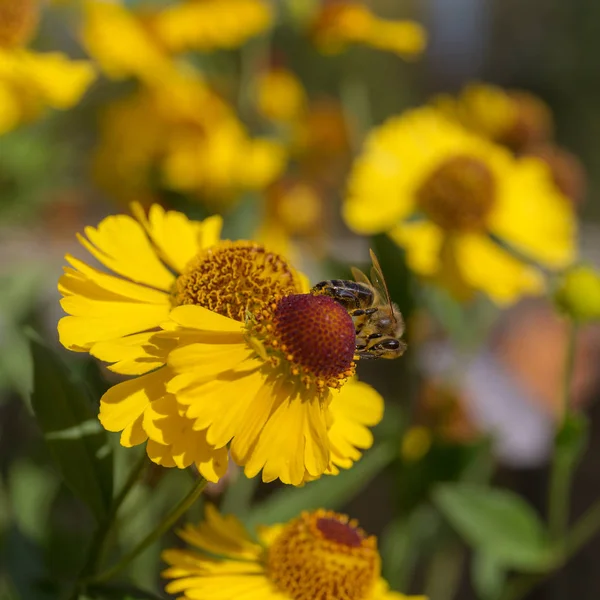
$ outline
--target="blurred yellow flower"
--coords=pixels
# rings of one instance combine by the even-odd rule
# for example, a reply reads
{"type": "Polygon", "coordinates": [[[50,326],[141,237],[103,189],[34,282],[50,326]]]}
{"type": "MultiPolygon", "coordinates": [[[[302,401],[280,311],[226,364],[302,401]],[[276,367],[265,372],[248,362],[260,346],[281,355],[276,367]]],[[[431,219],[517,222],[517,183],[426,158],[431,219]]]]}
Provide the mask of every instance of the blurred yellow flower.
{"type": "Polygon", "coordinates": [[[309,295],[307,281],[280,256],[251,241],[219,241],[220,218],[214,217],[198,223],[154,205],[147,217],[139,205],[132,205],[136,219],[124,215],[108,217],[96,228],[88,227],[79,239],[92,256],[115,274],[104,273],[71,256],[59,284],[65,316],[58,325],[61,344],[72,350],[86,352],[110,364],[112,372],[139,376],[114,386],[101,398],[100,421],[108,431],[121,431],[121,445],[132,446],[147,442],[148,457],[162,466],[185,468],[194,462],[207,480],[216,481],[227,471],[228,451],[250,478],[262,471],[264,481],[280,480],[295,485],[350,467],[373,442],[369,427],[382,419],[383,399],[369,386],[354,379],[355,334],[352,319],[341,305],[327,297],[309,295]]]}
{"type": "Polygon", "coordinates": [[[456,97],[448,95],[441,95],[435,98],[432,103],[449,118],[456,120],[465,127],[483,136],[508,147],[515,152],[520,153],[535,145],[548,142],[553,134],[553,121],[550,109],[540,98],[528,92],[520,90],[507,90],[493,85],[477,84],[470,84],[456,97]]]}
{"type": "Polygon", "coordinates": [[[119,2],[108,2],[104,0],[83,0],[84,18],[82,29],[82,42],[87,51],[97,62],[108,77],[115,79],[134,77],[148,83],[163,84],[165,78],[169,78],[175,67],[171,60],[144,25],[141,19],[119,2]]]}
{"type": "Polygon", "coordinates": [[[348,195],[343,212],[347,224],[358,233],[368,234],[386,232],[397,244],[406,249],[408,265],[421,275],[444,280],[455,291],[481,290],[502,305],[513,302],[522,295],[540,293],[544,288],[544,277],[529,261],[553,269],[560,269],[571,263],[575,256],[575,220],[571,205],[556,189],[545,166],[536,159],[516,160],[505,150],[449,121],[433,108],[428,107],[411,111],[376,128],[367,139],[363,153],[357,160],[350,177],[348,195]]]}
{"type": "Polygon", "coordinates": [[[256,528],[256,536],[251,535],[239,520],[232,516],[222,516],[210,504],[206,509],[205,521],[197,525],[187,524],[178,534],[193,549],[170,549],[163,552],[162,557],[170,566],[162,575],[171,580],[166,587],[167,593],[197,600],[229,600],[233,597],[251,600],[426,600],[424,596],[407,596],[390,590],[386,581],[381,578],[381,558],[378,551],[376,538],[368,535],[360,528],[358,522],[338,513],[321,509],[306,513],[286,523],[256,528]]]}
{"type": "Polygon", "coordinates": [[[39,18],[39,4],[34,0],[0,0],[0,135],[9,131],[21,124],[38,118],[45,108],[65,110],[70,108],[78,102],[97,75],[88,61],[73,61],[61,53],[38,53],[28,50],[23,47],[34,35],[39,18]]]}
{"type": "Polygon", "coordinates": [[[257,239],[266,243],[269,247],[286,256],[294,257],[293,242],[302,239],[310,242],[312,254],[318,254],[318,247],[323,245],[323,239],[326,228],[326,219],[322,194],[311,181],[289,177],[277,181],[265,191],[265,210],[261,225],[256,235],[257,239]]]}
{"type": "Polygon", "coordinates": [[[184,0],[166,7],[145,19],[146,24],[163,46],[172,52],[180,52],[190,50],[204,50],[227,49],[239,47],[249,39],[262,33],[271,27],[273,20],[273,10],[270,3],[265,0],[184,0]]]}
{"type": "Polygon", "coordinates": [[[256,90],[257,110],[265,118],[286,123],[297,121],[304,113],[306,109],[306,94],[301,82],[293,72],[283,68],[277,67],[266,71],[259,75],[256,82],[256,90]]]}
{"type": "Polygon", "coordinates": [[[427,39],[426,32],[422,26],[412,20],[385,20],[374,15],[368,7],[358,2],[340,0],[332,2],[324,2],[321,9],[313,23],[313,36],[318,47],[325,53],[337,53],[343,51],[348,44],[363,44],[381,50],[393,52],[405,58],[413,58],[421,54],[425,48],[427,39]]]}
{"type": "Polygon", "coordinates": [[[587,265],[581,264],[570,269],[563,275],[555,294],[555,300],[561,309],[574,320],[578,322],[600,322],[600,275],[597,270],[587,265]]]}
{"type": "Polygon", "coordinates": [[[36,53],[23,49],[17,49],[9,51],[0,49],[0,134],[7,132],[20,124],[38,118],[44,108],[64,110],[71,108],[79,101],[96,76],[94,69],[88,61],[71,60],[61,53],[36,53]]]}
{"type": "Polygon", "coordinates": [[[231,108],[208,87],[195,72],[174,73],[160,86],[148,86],[109,107],[101,123],[100,138],[94,161],[95,179],[117,197],[127,201],[137,197],[150,195],[154,186],[190,194],[209,202],[216,202],[219,207],[235,198],[240,190],[261,189],[271,183],[283,170],[286,160],[286,153],[280,144],[269,139],[251,138],[231,108]]]}

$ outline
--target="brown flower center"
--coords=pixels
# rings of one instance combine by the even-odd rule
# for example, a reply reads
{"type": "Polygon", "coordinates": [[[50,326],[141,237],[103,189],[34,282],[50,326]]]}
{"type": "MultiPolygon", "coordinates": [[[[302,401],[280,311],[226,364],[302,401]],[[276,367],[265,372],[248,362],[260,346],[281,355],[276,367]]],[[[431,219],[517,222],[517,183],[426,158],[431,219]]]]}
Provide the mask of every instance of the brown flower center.
{"type": "Polygon", "coordinates": [[[356,341],[354,326],[352,319],[344,308],[329,297],[306,294],[296,294],[279,298],[268,307],[254,313],[254,319],[249,328],[249,336],[257,341],[265,355],[276,365],[280,365],[283,360],[289,364],[290,375],[298,377],[306,387],[315,386],[317,392],[326,392],[328,388],[340,388],[347,378],[353,375],[355,366],[353,361],[356,341]]]}
{"type": "Polygon", "coordinates": [[[239,321],[245,321],[247,312],[272,302],[273,298],[302,291],[299,276],[280,255],[269,252],[262,246],[253,242],[240,241],[236,242],[223,242],[202,252],[189,263],[184,272],[177,280],[173,297],[174,305],[195,304],[239,321]]]}
{"type": "Polygon", "coordinates": [[[493,176],[488,167],[478,159],[468,156],[457,156],[447,160],[431,173],[417,192],[417,204],[432,221],[447,231],[466,231],[482,229],[485,225],[487,217],[494,203],[496,190],[493,176]]]}
{"type": "Polygon", "coordinates": [[[39,19],[39,4],[38,0],[0,0],[0,48],[9,49],[25,45],[32,37],[37,27],[39,19]]]}
{"type": "Polygon", "coordinates": [[[305,513],[288,524],[269,549],[266,562],[269,577],[284,594],[294,600],[365,600],[371,597],[373,587],[380,575],[380,560],[374,536],[369,537],[358,526],[357,522],[339,514],[321,509],[311,513],[305,513]]]}

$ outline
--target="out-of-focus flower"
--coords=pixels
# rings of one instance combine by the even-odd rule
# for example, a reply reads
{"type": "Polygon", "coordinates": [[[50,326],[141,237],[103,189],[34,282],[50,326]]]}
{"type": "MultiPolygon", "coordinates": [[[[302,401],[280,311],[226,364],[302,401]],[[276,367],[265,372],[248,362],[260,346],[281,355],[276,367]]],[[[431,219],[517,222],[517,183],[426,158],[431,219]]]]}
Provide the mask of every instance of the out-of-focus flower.
{"type": "MultiPolygon", "coordinates": [[[[161,575],[170,580],[165,589],[168,593],[201,600],[230,600],[235,589],[235,596],[252,600],[300,600],[334,598],[348,600],[409,600],[407,596],[389,590],[387,582],[381,578],[381,558],[378,551],[376,537],[367,535],[356,522],[344,515],[321,509],[305,514],[284,524],[259,527],[256,532],[258,543],[234,516],[222,516],[211,506],[207,506],[205,521],[197,525],[187,524],[179,533],[180,537],[194,548],[188,549],[172,549],[164,551],[162,557],[171,566],[161,575]]],[[[411,600],[426,600],[424,596],[411,596],[411,600]]]]}
{"type": "Polygon", "coordinates": [[[515,160],[507,151],[451,122],[430,106],[390,120],[370,134],[363,153],[357,160],[350,177],[348,195],[343,212],[347,224],[357,232],[367,234],[386,232],[399,245],[406,249],[408,265],[419,274],[440,280],[459,295],[480,289],[498,303],[507,304],[526,294],[540,293],[544,288],[544,277],[529,261],[554,269],[565,268],[575,257],[575,220],[571,204],[555,189],[545,165],[534,159],[515,160]]]}
{"type": "Polygon", "coordinates": [[[88,52],[98,63],[106,76],[115,79],[134,77],[146,82],[164,86],[165,79],[170,79],[176,66],[147,29],[140,18],[118,2],[107,2],[103,0],[84,0],[84,19],[82,29],[82,42],[88,52]]]}
{"type": "Polygon", "coordinates": [[[421,425],[417,425],[408,429],[404,435],[401,442],[400,452],[402,459],[406,462],[416,462],[423,458],[431,448],[432,438],[432,433],[430,429],[421,425]]]}
{"type": "Polygon", "coordinates": [[[106,112],[102,124],[99,144],[96,152],[94,168],[96,180],[117,197],[125,201],[152,195],[152,186],[187,193],[220,206],[232,200],[241,189],[261,189],[270,184],[284,168],[286,155],[282,145],[265,138],[251,138],[230,107],[220,98],[193,72],[175,74],[162,86],[148,86],[129,97],[114,104],[106,112]]]}
{"type": "Polygon", "coordinates": [[[341,305],[327,297],[309,295],[307,281],[280,256],[251,241],[219,241],[220,218],[214,217],[201,223],[190,221],[181,213],[166,212],[155,204],[147,217],[138,205],[133,206],[137,220],[125,215],[108,217],[96,228],[88,227],[79,239],[86,249],[114,274],[106,274],[68,255],[69,265],[59,283],[63,308],[68,314],[58,325],[60,340],[70,350],[85,351],[106,362],[115,373],[140,376],[114,386],[101,398],[100,421],[108,431],[121,431],[121,445],[132,446],[147,442],[146,451],[153,461],[164,466],[184,468],[194,463],[208,480],[217,481],[227,470],[228,452],[250,478],[263,470],[263,481],[278,480],[296,485],[351,466],[373,442],[369,428],[382,418],[383,400],[371,387],[354,379],[355,334],[352,319],[341,305]]]}
{"type": "Polygon", "coordinates": [[[18,2],[7,0],[0,0],[0,134],[6,133],[20,124],[38,118],[45,108],[52,108],[62,110],[69,109],[77,103],[95,78],[95,71],[88,61],[73,61],[61,53],[38,53],[27,50],[23,47],[34,35],[39,17],[39,4],[33,0],[25,0],[18,2]]]}
{"type": "Polygon", "coordinates": [[[447,117],[456,120],[465,127],[495,142],[506,146],[514,152],[522,153],[532,146],[548,142],[553,136],[553,118],[549,107],[538,97],[531,93],[521,90],[506,90],[496,86],[481,84],[470,84],[456,97],[445,95],[439,96],[432,101],[447,117]]]}
{"type": "Polygon", "coordinates": [[[578,322],[600,321],[600,274],[594,269],[585,265],[578,265],[564,273],[554,298],[562,311],[578,322]]]}
{"type": "Polygon", "coordinates": [[[0,48],[7,49],[15,48],[25,46],[31,39],[36,31],[40,15],[40,11],[39,0],[0,0],[0,48]]]}
{"type": "Polygon", "coordinates": [[[293,256],[292,240],[297,239],[310,240],[312,250],[317,251],[316,246],[322,245],[322,239],[326,226],[325,219],[324,200],[322,194],[311,182],[292,178],[286,178],[274,183],[265,193],[265,215],[257,235],[258,240],[263,241],[278,252],[289,256],[293,256]]]}
{"type": "Polygon", "coordinates": [[[167,50],[176,53],[189,50],[204,50],[227,49],[239,47],[249,39],[262,33],[271,27],[273,20],[273,12],[270,3],[264,0],[184,0],[165,8],[152,15],[146,15],[145,24],[167,50]]]}
{"type": "Polygon", "coordinates": [[[560,191],[573,202],[576,207],[580,207],[583,203],[585,198],[587,187],[587,174],[580,160],[572,153],[563,148],[551,143],[547,143],[529,147],[523,154],[523,156],[530,156],[538,158],[544,162],[550,170],[555,184],[560,191]]]}
{"type": "Polygon", "coordinates": [[[287,123],[296,121],[303,115],[306,108],[306,94],[301,82],[293,72],[287,69],[279,67],[265,71],[259,76],[256,83],[257,106],[258,112],[267,119],[287,123]]]}
{"type": "Polygon", "coordinates": [[[369,8],[361,3],[341,0],[333,2],[322,3],[322,7],[311,27],[315,42],[323,53],[337,53],[342,51],[350,44],[362,44],[385,51],[393,52],[405,58],[414,58],[422,53],[426,44],[426,32],[422,26],[412,20],[385,20],[374,15],[369,8]]]}

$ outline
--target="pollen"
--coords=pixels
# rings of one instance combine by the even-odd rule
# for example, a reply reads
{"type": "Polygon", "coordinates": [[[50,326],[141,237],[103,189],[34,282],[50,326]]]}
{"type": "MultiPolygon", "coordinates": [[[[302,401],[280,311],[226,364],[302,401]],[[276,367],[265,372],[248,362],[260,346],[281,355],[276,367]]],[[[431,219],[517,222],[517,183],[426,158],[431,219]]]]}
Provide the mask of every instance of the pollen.
{"type": "Polygon", "coordinates": [[[282,593],[294,600],[365,600],[371,597],[373,588],[380,575],[380,561],[375,537],[366,535],[356,522],[343,515],[321,509],[311,513],[306,512],[285,527],[269,549],[266,560],[269,577],[282,593]]]}
{"type": "Polygon", "coordinates": [[[0,48],[5,49],[10,49],[22,46],[29,42],[33,35],[37,27],[39,19],[39,0],[0,0],[0,48]]]}
{"type": "Polygon", "coordinates": [[[223,242],[202,252],[189,263],[184,272],[177,280],[173,294],[173,305],[195,304],[239,321],[244,321],[248,311],[258,310],[276,298],[301,291],[301,285],[296,271],[279,255],[268,251],[260,244],[244,241],[223,242]]]}
{"type": "Polygon", "coordinates": [[[353,360],[355,352],[356,336],[352,318],[342,306],[329,297],[306,294],[295,294],[282,297],[272,304],[269,309],[255,315],[256,322],[252,330],[253,335],[258,337],[265,348],[279,365],[283,360],[289,367],[289,373],[300,378],[306,387],[314,386],[323,392],[327,388],[339,388],[347,378],[353,375],[355,366],[353,360]]]}
{"type": "Polygon", "coordinates": [[[489,168],[481,161],[471,156],[456,156],[447,160],[432,172],[417,192],[418,205],[432,221],[447,231],[475,231],[485,228],[487,218],[495,202],[496,190],[495,182],[489,168]]]}

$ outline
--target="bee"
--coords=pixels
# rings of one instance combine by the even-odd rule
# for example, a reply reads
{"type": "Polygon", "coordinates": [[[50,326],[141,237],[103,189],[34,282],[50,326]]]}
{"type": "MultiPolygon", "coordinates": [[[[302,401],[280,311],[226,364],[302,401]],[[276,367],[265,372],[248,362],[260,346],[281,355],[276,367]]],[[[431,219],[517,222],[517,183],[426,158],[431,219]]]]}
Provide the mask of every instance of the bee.
{"type": "Polygon", "coordinates": [[[345,308],[353,319],[356,335],[356,353],[361,359],[396,358],[402,355],[406,349],[406,343],[400,339],[405,330],[403,318],[398,308],[391,300],[380,265],[372,249],[370,254],[373,265],[370,279],[361,271],[353,266],[352,271],[355,281],[345,280],[330,280],[317,283],[310,292],[317,295],[326,295],[335,300],[345,308]]]}

